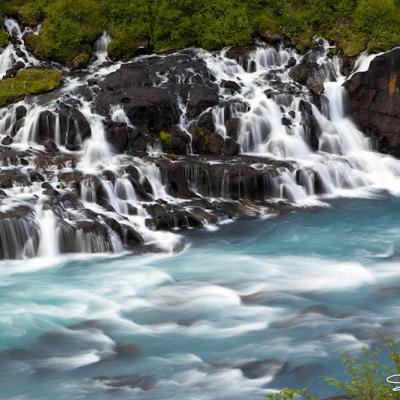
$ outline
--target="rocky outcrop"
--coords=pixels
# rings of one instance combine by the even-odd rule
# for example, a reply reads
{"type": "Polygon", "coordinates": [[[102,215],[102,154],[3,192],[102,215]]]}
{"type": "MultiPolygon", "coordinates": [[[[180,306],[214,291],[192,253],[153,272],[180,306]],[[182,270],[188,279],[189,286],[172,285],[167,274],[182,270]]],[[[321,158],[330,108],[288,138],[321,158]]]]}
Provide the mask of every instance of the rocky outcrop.
{"type": "Polygon", "coordinates": [[[61,103],[56,110],[52,111],[47,110],[42,112],[39,117],[37,131],[38,136],[36,140],[41,143],[44,143],[50,139],[58,141],[70,150],[79,150],[82,142],[91,136],[91,129],[87,120],[79,110],[74,106],[61,103]]]}
{"type": "Polygon", "coordinates": [[[218,86],[214,83],[214,79],[206,67],[205,63],[189,51],[183,53],[160,57],[155,56],[138,60],[134,62],[122,65],[120,69],[106,78],[100,85],[100,92],[97,96],[95,102],[96,111],[105,116],[109,116],[112,105],[121,104],[133,125],[140,131],[151,133],[157,135],[162,131],[169,131],[178,123],[184,106],[189,119],[193,119],[208,108],[217,105],[219,101],[218,86]]]}
{"type": "Polygon", "coordinates": [[[400,49],[396,49],[375,58],[371,63],[368,71],[357,73],[352,77],[345,84],[349,99],[351,112],[352,116],[366,134],[370,136],[377,150],[400,157],[400,95],[399,91],[400,81],[400,49]]]}

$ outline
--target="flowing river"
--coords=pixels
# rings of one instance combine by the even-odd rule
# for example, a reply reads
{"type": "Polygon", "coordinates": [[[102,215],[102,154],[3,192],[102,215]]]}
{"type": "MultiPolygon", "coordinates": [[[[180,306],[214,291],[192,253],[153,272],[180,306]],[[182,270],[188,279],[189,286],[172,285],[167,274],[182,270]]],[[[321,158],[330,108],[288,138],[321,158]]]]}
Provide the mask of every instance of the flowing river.
{"type": "Polygon", "coordinates": [[[329,207],[305,209],[285,216],[226,225],[216,232],[198,231],[189,236],[186,249],[177,254],[65,259],[2,262],[0,270],[0,347],[1,399],[54,399],[263,399],[269,389],[307,386],[323,398],[336,392],[323,381],[326,375],[342,377],[341,352],[346,349],[355,354],[363,346],[373,343],[381,332],[398,333],[398,296],[400,292],[400,230],[398,226],[400,207],[399,200],[383,193],[367,199],[343,199],[331,201],[329,207]]]}
{"type": "MultiPolygon", "coordinates": [[[[327,42],[321,40],[312,60],[324,92],[317,108],[309,91],[290,77],[291,67],[303,59],[292,50],[261,45],[249,54],[247,66],[227,56],[227,49],[215,54],[194,48],[179,54],[158,56],[151,66],[161,64],[170,57],[183,62],[195,57],[199,71],[185,71],[182,76],[174,70],[155,75],[152,90],[168,90],[168,83],[192,86],[211,74],[218,87],[218,103],[190,120],[189,97],[173,99],[179,107],[179,131],[192,139],[193,128],[206,113],[224,144],[229,135],[228,122],[236,122],[238,155],[192,162],[192,142],[175,166],[184,165],[185,197],[174,196],[172,181],[162,149],[145,144],[146,157],[116,151],[108,142],[106,132],[112,122],[135,129],[122,103],[110,105],[110,116],[97,114],[92,100],[88,100],[78,91],[96,77],[97,83],[125,66],[108,61],[106,49],[110,39],[106,31],[95,45],[95,59],[82,76],[65,76],[64,85],[53,96],[21,101],[0,110],[0,138],[7,139],[1,166],[4,190],[0,191],[0,255],[0,288],[0,400],[102,400],[117,399],[160,400],[238,400],[263,399],[269,391],[286,387],[307,387],[322,399],[339,394],[323,380],[325,376],[343,377],[342,350],[357,354],[363,346],[374,344],[382,333],[399,334],[398,299],[400,292],[400,202],[400,161],[374,151],[372,144],[348,116],[340,61],[327,42]],[[199,229],[177,232],[173,229],[152,229],[151,207],[176,207],[187,218],[200,205],[199,229]],[[283,216],[257,212],[258,218],[234,220],[228,213],[211,221],[207,218],[211,205],[249,203],[285,204],[283,216]],[[238,175],[229,163],[233,160],[244,164],[255,181],[235,181],[238,175]],[[47,130],[58,152],[42,150],[47,130]],[[208,172],[225,165],[221,180],[211,179],[208,172]],[[135,249],[153,251],[141,254],[128,252],[133,241],[135,249]],[[62,106],[69,117],[61,130],[62,106]]],[[[22,30],[12,18],[4,23],[14,41],[0,52],[0,79],[19,61],[27,66],[41,65],[25,49],[22,30]]],[[[373,57],[360,56],[352,73],[367,69],[373,57]]],[[[138,58],[136,67],[148,58],[138,58]]],[[[89,99],[98,91],[90,89],[89,99]]]]}

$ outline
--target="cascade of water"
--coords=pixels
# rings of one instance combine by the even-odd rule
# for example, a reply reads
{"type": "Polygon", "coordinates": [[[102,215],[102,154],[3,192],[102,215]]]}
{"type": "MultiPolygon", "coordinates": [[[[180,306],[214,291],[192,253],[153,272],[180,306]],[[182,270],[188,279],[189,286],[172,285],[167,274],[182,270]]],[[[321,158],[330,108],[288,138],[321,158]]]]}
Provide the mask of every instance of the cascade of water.
{"type": "MultiPolygon", "coordinates": [[[[39,116],[45,109],[43,106],[35,105],[31,107],[30,106],[25,119],[24,123],[18,131],[15,137],[15,141],[20,143],[27,144],[37,141],[38,136],[39,122],[39,116]]],[[[15,113],[15,110],[12,111],[15,113]]]]}
{"type": "Polygon", "coordinates": [[[110,107],[111,117],[112,121],[119,123],[123,123],[127,125],[128,126],[133,128],[133,126],[131,122],[125,112],[125,111],[121,105],[113,105],[110,107]]]}
{"type": "Polygon", "coordinates": [[[59,243],[57,227],[57,222],[55,217],[53,211],[49,210],[44,210],[40,209],[38,212],[38,218],[40,234],[38,253],[39,256],[45,258],[54,258],[59,255],[59,243]]]}
{"type": "Polygon", "coordinates": [[[0,79],[1,79],[5,76],[7,71],[13,66],[16,61],[15,54],[15,50],[13,45],[9,44],[4,50],[0,49],[0,79]]]}
{"type": "Polygon", "coordinates": [[[0,254],[2,258],[9,259],[20,259],[26,257],[32,257],[36,254],[37,240],[37,233],[36,226],[30,221],[24,218],[0,218],[0,254]]]}
{"type": "Polygon", "coordinates": [[[108,60],[108,54],[107,49],[112,39],[110,35],[105,31],[104,31],[101,37],[97,39],[94,46],[94,50],[99,63],[102,63],[108,60]]]}
{"type": "Polygon", "coordinates": [[[30,54],[27,50],[23,39],[25,32],[31,31],[27,29],[23,31],[17,21],[11,18],[6,17],[4,21],[4,25],[11,38],[15,39],[18,44],[14,44],[10,43],[5,49],[0,49],[0,80],[5,76],[7,71],[11,68],[17,63],[21,63],[26,66],[29,65],[36,65],[40,64],[38,60],[30,54]]]}
{"type": "Polygon", "coordinates": [[[81,99],[81,105],[80,110],[90,124],[91,130],[91,137],[85,142],[84,153],[80,163],[81,167],[85,169],[97,168],[95,167],[105,165],[112,160],[112,154],[111,147],[105,137],[105,130],[103,122],[103,117],[92,112],[90,102],[81,99]]]}
{"type": "Polygon", "coordinates": [[[21,39],[23,35],[22,29],[21,28],[17,21],[14,19],[6,17],[4,21],[4,25],[6,29],[10,36],[16,39],[21,39]]]}
{"type": "MultiPolygon", "coordinates": [[[[302,58],[292,50],[262,46],[248,56],[248,63],[243,67],[237,62],[226,57],[226,49],[217,55],[202,51],[198,52],[217,81],[233,81],[235,91],[222,84],[220,89],[221,103],[211,109],[216,132],[225,138],[229,133],[225,126],[230,117],[238,120],[238,139],[242,152],[280,160],[278,168],[257,180],[261,199],[284,199],[300,205],[317,204],[316,196],[334,196],[354,193],[361,188],[386,189],[400,193],[400,163],[392,158],[373,152],[370,142],[346,115],[346,94],[343,87],[344,77],[340,74],[339,59],[327,57],[329,45],[324,41],[313,62],[319,65],[316,77],[325,86],[320,106],[309,104],[317,132],[310,132],[304,121],[304,102],[312,103],[312,97],[306,88],[294,82],[289,75],[291,58],[300,63],[302,58]],[[317,136],[315,142],[311,141],[311,134],[317,136]]],[[[66,152],[64,148],[58,148],[60,164],[49,164],[40,169],[43,179],[56,187],[60,198],[66,185],[56,174],[71,173],[76,174],[72,181],[77,183],[76,193],[81,202],[71,217],[66,211],[65,221],[58,221],[62,207],[55,212],[42,209],[42,189],[40,183],[21,190],[18,180],[7,192],[8,197],[16,196],[17,191],[29,193],[36,205],[36,218],[32,224],[26,219],[0,220],[0,239],[8,245],[0,246],[0,251],[12,258],[36,255],[51,258],[62,252],[91,252],[122,251],[125,233],[129,229],[139,232],[147,243],[156,243],[169,251],[177,244],[178,236],[165,232],[154,232],[149,228],[150,208],[166,203],[172,207],[185,201],[170,196],[159,167],[151,157],[141,158],[114,155],[107,141],[104,118],[95,112],[90,102],[76,96],[72,89],[77,87],[72,83],[65,90],[63,100],[73,100],[90,125],[92,135],[83,145],[83,152],[66,152]],[[23,244],[13,252],[9,249],[13,240],[18,240],[23,244]],[[109,226],[110,220],[120,225],[118,236],[109,226]],[[137,175],[133,179],[127,167],[137,169],[137,175]],[[34,225],[40,234],[34,235],[34,225]]],[[[65,121],[59,118],[56,101],[52,100],[45,104],[24,104],[28,113],[16,118],[17,108],[22,102],[0,111],[0,134],[13,136],[14,144],[31,152],[29,161],[42,158],[46,164],[49,153],[32,145],[39,142],[41,124],[47,123],[43,111],[54,118],[54,131],[51,136],[60,147],[65,121]]],[[[249,192],[245,174],[239,171],[240,181],[238,185],[229,168],[222,168],[216,184],[205,167],[187,164],[184,171],[189,190],[201,197],[206,196],[239,199],[246,198],[249,192]]],[[[105,33],[95,44],[97,59],[89,69],[90,73],[107,74],[116,70],[116,64],[107,69],[99,67],[107,58],[106,52],[110,37],[105,33]]],[[[110,115],[111,120],[134,128],[121,105],[112,105],[110,115]]],[[[178,128],[189,134],[191,125],[185,103],[178,97],[178,105],[181,110],[178,128]]],[[[7,49],[0,54],[0,74],[16,61],[14,46],[10,44],[7,67],[2,67],[1,58],[7,49]]],[[[10,20],[6,26],[13,37],[22,37],[23,33],[17,24],[10,20]]],[[[364,69],[368,61],[363,55],[356,65],[359,70],[364,69]]],[[[29,167],[21,167],[22,175],[30,173],[29,167]]],[[[161,86],[169,77],[165,75],[160,78],[161,86]]],[[[253,169],[264,168],[254,163],[253,169]]]]}
{"type": "MultiPolygon", "coordinates": [[[[354,124],[346,113],[346,95],[343,85],[345,80],[340,71],[340,60],[336,57],[328,57],[329,43],[318,39],[319,49],[311,56],[318,66],[314,77],[324,84],[324,92],[321,97],[321,110],[314,105],[310,106],[319,131],[317,140],[318,150],[312,148],[309,134],[302,121],[301,101],[311,102],[311,97],[306,90],[291,79],[289,75],[290,68],[286,65],[292,56],[298,64],[302,60],[293,50],[277,49],[270,47],[261,47],[251,53],[245,70],[236,62],[225,57],[226,49],[218,55],[200,52],[209,69],[216,77],[218,81],[227,80],[237,83],[240,88],[239,93],[230,94],[225,91],[220,92],[232,104],[245,103],[246,107],[237,106],[233,111],[241,122],[239,141],[243,153],[249,153],[286,160],[295,160],[302,170],[303,181],[308,184],[317,178],[321,193],[339,195],[350,189],[368,188],[373,189],[384,189],[398,193],[400,189],[400,163],[390,157],[373,152],[370,141],[354,124]]],[[[315,197],[315,192],[310,190],[300,193],[297,183],[290,174],[285,174],[281,180],[281,196],[295,202],[304,201],[304,196],[315,197]]],[[[366,70],[373,57],[361,55],[355,66],[356,71],[366,70]]],[[[216,129],[223,134],[221,113],[220,107],[215,107],[213,112],[216,129]]]]}

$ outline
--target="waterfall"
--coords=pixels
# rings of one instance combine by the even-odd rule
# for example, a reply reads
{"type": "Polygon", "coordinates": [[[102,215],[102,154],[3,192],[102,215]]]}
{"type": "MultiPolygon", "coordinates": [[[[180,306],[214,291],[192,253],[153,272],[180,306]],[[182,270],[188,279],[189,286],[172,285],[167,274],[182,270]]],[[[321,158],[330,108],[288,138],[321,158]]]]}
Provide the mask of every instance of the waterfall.
{"type": "MultiPolygon", "coordinates": [[[[239,106],[234,110],[235,116],[240,118],[241,124],[239,143],[244,154],[255,154],[280,160],[294,160],[302,169],[303,176],[310,174],[306,180],[310,181],[312,176],[317,176],[326,193],[330,195],[341,195],[357,189],[387,190],[395,194],[400,193],[400,163],[392,158],[373,151],[370,141],[355,125],[347,115],[346,104],[346,95],[343,85],[345,78],[340,72],[340,61],[338,57],[328,58],[329,43],[323,41],[321,53],[315,62],[319,65],[317,76],[324,84],[324,91],[321,97],[321,110],[312,103],[311,95],[289,77],[290,67],[285,65],[292,56],[298,64],[303,59],[293,51],[280,48],[261,47],[251,53],[245,70],[235,61],[226,57],[226,49],[217,55],[201,51],[199,53],[219,82],[226,80],[235,82],[241,90],[231,95],[225,91],[220,92],[227,101],[246,104],[248,110],[242,111],[239,106]],[[317,139],[319,148],[313,149],[302,120],[301,101],[309,102],[320,133],[317,139]]],[[[289,188],[290,196],[284,196],[288,190],[281,191],[281,195],[295,202],[304,202],[304,193],[300,193],[294,181],[286,178],[282,187],[289,188]]],[[[362,54],[355,64],[356,71],[366,70],[373,57],[362,54]]],[[[217,131],[223,136],[224,130],[218,128],[221,124],[220,108],[216,107],[213,111],[217,131]]],[[[310,200],[316,195],[310,194],[310,200]]]]}
{"type": "Polygon", "coordinates": [[[16,42],[10,44],[3,49],[0,48],[0,80],[6,75],[6,72],[16,64],[19,63],[23,65],[23,66],[38,65],[41,63],[27,51],[23,38],[26,32],[31,32],[31,30],[29,29],[22,30],[20,26],[16,20],[7,17],[4,21],[4,25],[11,38],[16,39],[16,42]]]}
{"type": "MultiPolygon", "coordinates": [[[[169,251],[174,250],[182,237],[166,230],[184,226],[209,226],[223,216],[224,206],[212,208],[219,202],[236,204],[243,199],[260,203],[285,202],[300,206],[321,205],[325,197],[367,195],[373,190],[387,190],[400,195],[400,162],[391,157],[374,152],[370,141],[347,116],[346,99],[339,58],[328,56],[329,46],[326,41],[320,44],[313,63],[318,66],[315,77],[324,88],[322,95],[316,98],[305,85],[298,84],[291,77],[291,69],[305,59],[293,50],[261,44],[238,61],[228,58],[228,49],[214,53],[201,50],[189,50],[206,63],[204,70],[212,75],[219,86],[219,97],[212,107],[203,109],[192,119],[190,82],[185,90],[174,92],[171,98],[177,113],[171,134],[184,132],[193,140],[195,133],[193,129],[203,116],[207,117],[207,129],[220,136],[225,144],[231,134],[228,124],[230,119],[235,119],[237,130],[234,140],[239,143],[241,151],[238,156],[229,157],[225,153],[194,155],[191,141],[175,154],[156,151],[143,155],[143,149],[158,146],[158,126],[151,133],[134,126],[129,100],[120,104],[107,104],[104,116],[97,113],[96,94],[101,80],[121,67],[107,59],[107,48],[111,39],[105,31],[94,46],[95,58],[82,78],[71,79],[66,70],[68,84],[61,89],[58,96],[38,97],[38,101],[24,100],[0,110],[0,137],[10,136],[2,147],[1,170],[11,176],[0,192],[0,258],[46,257],[53,258],[62,253],[86,252],[91,253],[121,251],[128,248],[127,241],[150,244],[169,251]],[[129,154],[118,154],[108,141],[109,134],[123,134],[121,140],[129,141],[129,154]],[[57,146],[47,146],[46,138],[54,139],[57,146]],[[138,137],[142,141],[136,149],[134,144],[138,137]],[[210,222],[205,216],[214,213],[210,222]]],[[[25,32],[14,19],[6,19],[5,26],[11,37],[18,39],[0,51],[0,78],[20,60],[25,66],[39,63],[26,50],[22,40],[25,32]]],[[[167,83],[181,84],[182,74],[174,76],[172,71],[165,74],[155,73],[160,80],[159,88],[168,88],[167,83]]],[[[355,71],[367,69],[372,57],[362,54],[355,64],[355,71]]]]}
{"type": "Polygon", "coordinates": [[[9,44],[4,50],[0,49],[0,79],[4,77],[5,76],[7,71],[13,66],[16,60],[14,50],[13,44],[9,44]]]}
{"type": "Polygon", "coordinates": [[[108,57],[107,48],[111,41],[111,37],[108,33],[104,31],[101,37],[97,39],[94,46],[94,50],[99,63],[103,63],[103,62],[107,61],[108,57]]]}
{"type": "Polygon", "coordinates": [[[100,115],[93,113],[90,102],[81,99],[82,106],[79,109],[88,121],[91,127],[91,138],[85,143],[84,152],[81,162],[82,167],[88,169],[95,168],[111,161],[112,155],[111,147],[106,140],[103,119],[100,115]]]}
{"type": "Polygon", "coordinates": [[[113,105],[112,104],[110,114],[111,112],[111,120],[118,123],[122,123],[132,128],[133,128],[133,126],[131,122],[125,112],[125,111],[121,105],[113,105]]]}
{"type": "Polygon", "coordinates": [[[21,39],[23,35],[22,29],[21,28],[16,20],[11,18],[6,17],[4,21],[4,25],[7,31],[11,37],[17,39],[21,39]]]}
{"type": "Polygon", "coordinates": [[[57,228],[57,222],[55,217],[53,211],[49,210],[42,210],[38,211],[39,216],[38,218],[39,224],[40,236],[38,252],[38,256],[50,259],[54,258],[59,255],[59,242],[57,228]]]}

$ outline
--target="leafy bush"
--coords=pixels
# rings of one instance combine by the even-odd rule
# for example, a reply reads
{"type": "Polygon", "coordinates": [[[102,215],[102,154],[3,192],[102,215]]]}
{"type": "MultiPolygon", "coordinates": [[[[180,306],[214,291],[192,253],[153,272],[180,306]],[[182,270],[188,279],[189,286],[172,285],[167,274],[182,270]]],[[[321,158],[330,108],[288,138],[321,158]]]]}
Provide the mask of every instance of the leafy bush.
{"type": "Polygon", "coordinates": [[[283,32],[301,52],[313,45],[315,35],[326,37],[332,41],[348,56],[354,56],[365,50],[373,51],[386,50],[400,43],[400,27],[397,23],[400,15],[400,3],[395,0],[189,0],[10,0],[0,2],[0,16],[5,13],[16,16],[26,25],[32,26],[43,22],[39,36],[30,35],[27,41],[30,48],[37,57],[68,63],[81,54],[89,55],[96,38],[105,29],[113,38],[108,52],[113,59],[126,59],[135,55],[140,46],[158,51],[171,50],[194,45],[214,49],[229,45],[246,44],[254,34],[283,32]]]}
{"type": "MultiPolygon", "coordinates": [[[[389,338],[382,338],[382,345],[372,349],[367,347],[363,348],[360,355],[356,357],[352,357],[345,351],[343,358],[343,363],[349,380],[342,380],[331,377],[326,378],[327,383],[336,387],[351,400],[396,400],[400,399],[400,395],[399,391],[393,391],[394,386],[386,382],[387,377],[400,373],[400,349],[393,339],[389,338]]],[[[298,390],[287,388],[276,394],[267,394],[267,400],[292,400],[296,399],[309,400],[316,400],[316,398],[308,394],[306,389],[298,390]]]]}
{"type": "Polygon", "coordinates": [[[59,61],[63,63],[71,62],[78,54],[90,53],[92,49],[92,44],[101,33],[104,25],[103,19],[98,6],[95,0],[56,0],[48,5],[45,9],[46,17],[40,31],[40,36],[30,35],[28,39],[28,44],[34,54],[41,58],[59,61]]]}
{"type": "Polygon", "coordinates": [[[171,145],[172,141],[172,137],[171,133],[169,133],[165,131],[161,131],[159,135],[160,139],[163,144],[167,146],[171,145]]]}

